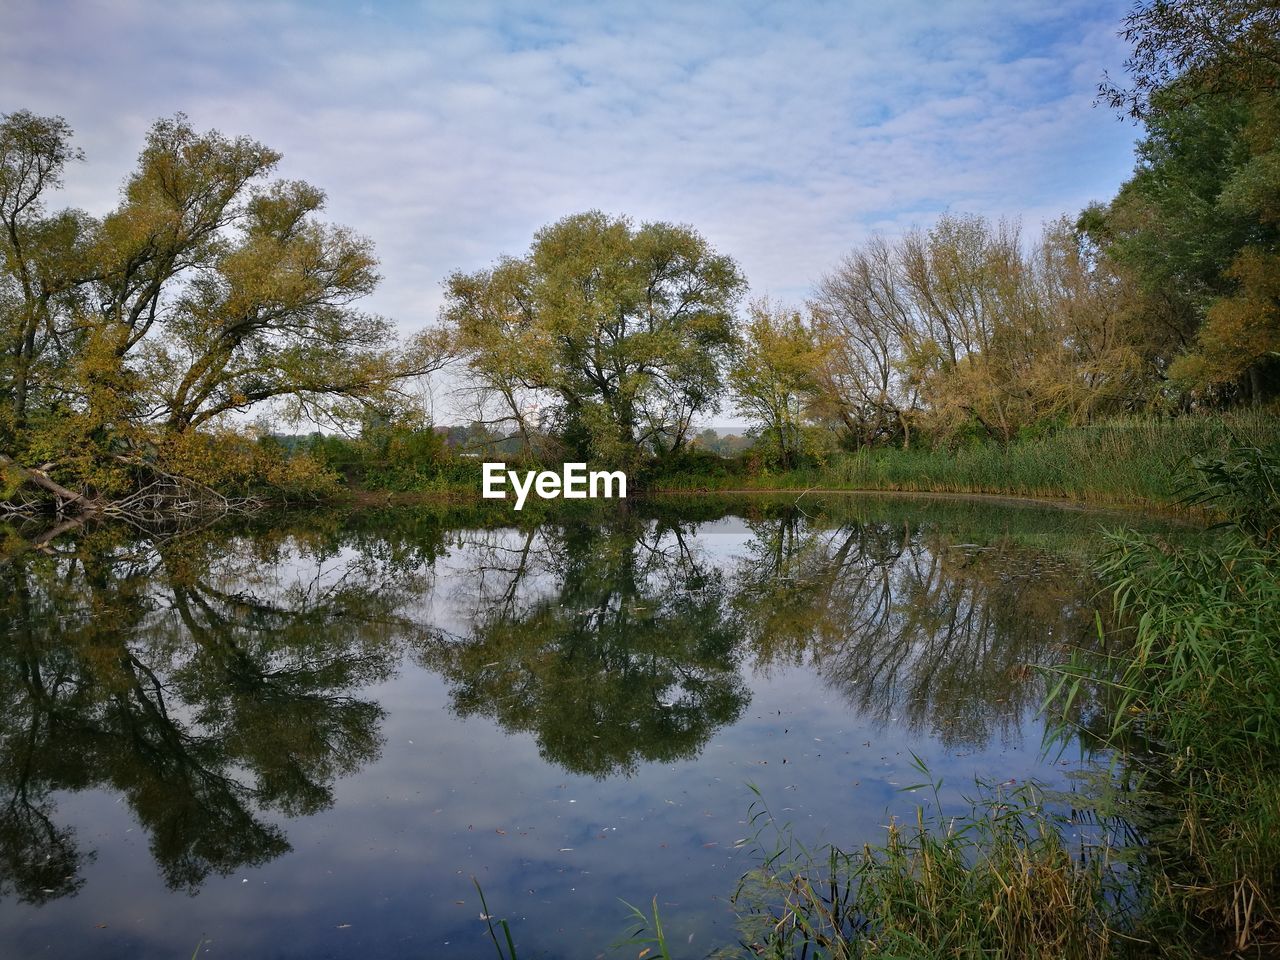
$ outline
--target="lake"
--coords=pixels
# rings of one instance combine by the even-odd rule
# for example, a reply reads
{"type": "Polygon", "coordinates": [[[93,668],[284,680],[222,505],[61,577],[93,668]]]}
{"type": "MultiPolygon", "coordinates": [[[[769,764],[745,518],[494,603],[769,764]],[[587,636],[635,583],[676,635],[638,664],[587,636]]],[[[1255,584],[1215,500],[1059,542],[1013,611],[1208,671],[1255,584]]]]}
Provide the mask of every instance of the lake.
{"type": "Polygon", "coordinates": [[[1098,530],[1132,518],[1015,504],[905,497],[793,496],[734,499],[699,497],[551,506],[518,516],[503,508],[430,506],[253,516],[173,535],[101,526],[0,567],[0,805],[0,939],[5,957],[183,958],[210,957],[385,958],[496,957],[481,916],[477,880],[494,916],[509,919],[520,957],[605,957],[630,928],[625,901],[647,908],[656,896],[676,956],[700,957],[735,938],[730,896],[769,840],[747,822],[756,793],[806,843],[857,846],[930,799],[914,756],[942,781],[942,802],[959,804],[976,780],[1063,783],[1082,751],[1043,752],[1044,667],[1094,642],[1097,587],[1085,570],[1098,530]]]}

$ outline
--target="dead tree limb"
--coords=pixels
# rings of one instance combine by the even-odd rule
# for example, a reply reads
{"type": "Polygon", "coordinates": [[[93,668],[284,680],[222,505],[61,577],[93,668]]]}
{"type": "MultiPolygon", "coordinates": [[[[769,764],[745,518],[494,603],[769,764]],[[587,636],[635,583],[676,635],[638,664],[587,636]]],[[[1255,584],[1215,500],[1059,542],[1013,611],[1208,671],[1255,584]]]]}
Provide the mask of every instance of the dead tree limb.
{"type": "Polygon", "coordinates": [[[4,471],[15,475],[24,483],[38,487],[55,498],[58,515],[73,512],[89,514],[98,512],[98,503],[59,484],[41,470],[23,467],[7,454],[0,453],[0,466],[4,471]]]}

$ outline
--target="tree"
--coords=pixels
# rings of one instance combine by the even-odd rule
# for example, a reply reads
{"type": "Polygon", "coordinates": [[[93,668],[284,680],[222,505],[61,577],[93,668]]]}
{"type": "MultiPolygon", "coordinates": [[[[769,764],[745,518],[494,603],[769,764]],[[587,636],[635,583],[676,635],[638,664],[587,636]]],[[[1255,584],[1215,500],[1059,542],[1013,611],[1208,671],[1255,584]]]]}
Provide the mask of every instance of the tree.
{"type": "Polygon", "coordinates": [[[698,433],[693,442],[696,446],[700,447],[714,453],[720,453],[718,445],[719,436],[716,430],[712,428],[706,428],[698,433]]]}
{"type": "Polygon", "coordinates": [[[729,375],[738,414],[751,419],[767,445],[776,455],[778,463],[785,469],[794,466],[809,445],[810,433],[806,424],[808,409],[818,392],[817,372],[824,362],[825,345],[798,313],[762,299],[751,303],[729,375]]]}
{"type": "Polygon", "coordinates": [[[351,400],[362,406],[381,402],[397,381],[437,369],[443,358],[422,337],[403,352],[394,351],[395,333],[389,320],[359,312],[352,305],[373,291],[378,280],[371,242],[346,229],[317,222],[325,195],[304,182],[263,182],[281,155],[245,138],[229,140],[215,131],[198,135],[182,116],[155,124],[120,208],[103,222],[100,259],[107,268],[96,285],[104,317],[123,330],[115,337],[121,356],[140,346],[139,368],[151,405],[147,413],[176,433],[268,400],[291,398],[294,412],[318,418],[344,416],[351,400]],[[161,327],[165,336],[143,341],[154,324],[161,327]]]}
{"type": "Polygon", "coordinates": [[[867,444],[888,438],[900,438],[904,446],[909,445],[912,418],[919,404],[919,383],[909,374],[908,356],[919,356],[920,339],[913,310],[904,287],[899,249],[882,237],[876,237],[848,254],[836,269],[822,277],[811,307],[816,325],[830,346],[817,373],[822,387],[814,410],[827,422],[838,425],[852,442],[867,444]]]}
{"type": "Polygon", "coordinates": [[[1280,8],[1258,0],[1221,0],[1211,3],[1182,0],[1139,6],[1126,22],[1125,37],[1136,45],[1127,66],[1134,77],[1131,89],[1104,86],[1104,99],[1146,123],[1146,135],[1139,144],[1137,170],[1106,209],[1088,211],[1083,219],[1108,257],[1134,277],[1146,302],[1138,322],[1166,333],[1161,359],[1172,384],[1187,401],[1226,403],[1245,400],[1259,406],[1280,392],[1280,363],[1276,355],[1280,324],[1271,280],[1280,258],[1280,8]]]}
{"type": "Polygon", "coordinates": [[[737,265],[689,227],[649,222],[637,228],[628,220],[593,211],[565,218],[539,231],[526,257],[502,259],[492,270],[449,277],[443,318],[459,344],[475,382],[498,395],[509,419],[527,433],[526,413],[529,396],[545,398],[557,431],[575,455],[622,463],[646,452],[671,453],[689,442],[693,417],[716,407],[732,337],[733,307],[746,285],[737,265]]]}
{"type": "Polygon", "coordinates": [[[41,118],[25,110],[0,116],[0,291],[0,321],[3,337],[3,364],[0,368],[0,389],[6,401],[0,421],[0,439],[9,446],[16,432],[25,429],[34,386],[55,380],[72,314],[82,305],[76,294],[82,268],[77,262],[82,247],[87,217],[75,210],[48,215],[45,208],[46,194],[60,186],[66,164],[83,159],[83,152],[71,146],[71,127],[60,117],[41,118]]]}
{"type": "Polygon", "coordinates": [[[466,363],[470,377],[469,391],[475,394],[477,419],[488,428],[505,427],[515,429],[527,451],[538,453],[540,434],[535,419],[540,408],[539,395],[554,378],[550,364],[552,349],[545,330],[539,325],[532,297],[533,280],[528,262],[505,257],[494,268],[469,275],[456,273],[448,279],[449,304],[444,317],[450,331],[453,352],[466,363]]]}
{"type": "Polygon", "coordinates": [[[1136,301],[1132,278],[1120,272],[1085,231],[1065,217],[1049,223],[1031,255],[1034,284],[1051,322],[1052,334],[1038,352],[1027,379],[1037,395],[1056,398],[1055,408],[1071,424],[1085,423],[1097,416],[1144,409],[1157,396],[1160,380],[1152,333],[1135,321],[1136,301]]]}
{"type": "Polygon", "coordinates": [[[1132,86],[1122,86],[1107,78],[1099,85],[1100,100],[1138,120],[1147,120],[1155,113],[1183,109],[1199,97],[1248,91],[1274,94],[1280,90],[1280,7],[1272,0],[1158,0],[1136,3],[1120,35],[1134,47],[1124,66],[1132,79],[1132,86]]]}
{"type": "MultiPolygon", "coordinates": [[[[13,460],[46,461],[70,483],[81,482],[100,490],[127,482],[118,475],[121,460],[138,464],[141,452],[163,449],[165,439],[225,423],[228,417],[267,402],[281,404],[290,417],[347,422],[404,405],[403,383],[437,369],[445,360],[445,341],[431,330],[400,346],[390,320],[358,311],[356,305],[378,282],[371,242],[346,229],[320,222],[324,193],[303,182],[269,180],[281,155],[254,140],[197,132],[182,114],[154,124],[117,208],[100,221],[73,210],[47,215],[44,205],[67,163],[80,157],[65,121],[23,112],[0,121],[0,216],[5,234],[0,269],[0,320],[5,347],[0,374],[0,442],[13,460]]],[[[39,479],[33,472],[15,466],[21,479],[39,479]]]]}
{"type": "Polygon", "coordinates": [[[892,441],[908,445],[917,427],[945,440],[974,432],[1007,441],[1027,427],[1056,421],[1085,422],[1094,415],[1143,403],[1150,388],[1144,352],[1126,324],[1127,285],[1088,237],[1063,220],[1048,225],[1035,243],[1025,247],[1016,224],[948,214],[927,230],[913,230],[894,243],[878,237],[851,252],[820,284],[812,308],[818,332],[827,345],[816,368],[818,383],[810,410],[817,418],[841,427],[850,446],[892,441]]]}

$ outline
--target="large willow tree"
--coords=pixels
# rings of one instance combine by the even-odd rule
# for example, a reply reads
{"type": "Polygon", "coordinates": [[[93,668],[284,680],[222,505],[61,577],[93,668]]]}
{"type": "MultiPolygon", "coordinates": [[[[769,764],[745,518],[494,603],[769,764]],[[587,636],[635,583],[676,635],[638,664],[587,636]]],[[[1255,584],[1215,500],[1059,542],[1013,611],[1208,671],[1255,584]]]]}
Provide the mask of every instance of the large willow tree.
{"type": "Polygon", "coordinates": [[[168,437],[181,436],[268,402],[284,405],[292,415],[338,419],[393,402],[398,382],[438,367],[442,357],[429,335],[401,347],[390,322],[355,306],[379,281],[370,241],[321,219],[324,193],[306,183],[271,179],[281,155],[254,140],[196,131],[182,115],[154,123],[117,207],[101,220],[75,210],[50,211],[49,202],[69,163],[82,159],[65,121],[20,111],[0,117],[0,449],[10,470],[34,480],[61,473],[65,483],[94,482],[93,464],[142,457],[168,437]]]}
{"type": "Polygon", "coordinates": [[[501,412],[497,417],[531,438],[534,426],[550,427],[575,454],[612,462],[626,462],[642,452],[670,453],[686,445],[694,416],[715,409],[733,336],[733,310],[746,285],[735,261],[717,252],[691,227],[649,222],[636,227],[628,220],[593,211],[566,218],[539,231],[526,257],[501,259],[492,269],[449,277],[444,317],[476,383],[501,412]]]}

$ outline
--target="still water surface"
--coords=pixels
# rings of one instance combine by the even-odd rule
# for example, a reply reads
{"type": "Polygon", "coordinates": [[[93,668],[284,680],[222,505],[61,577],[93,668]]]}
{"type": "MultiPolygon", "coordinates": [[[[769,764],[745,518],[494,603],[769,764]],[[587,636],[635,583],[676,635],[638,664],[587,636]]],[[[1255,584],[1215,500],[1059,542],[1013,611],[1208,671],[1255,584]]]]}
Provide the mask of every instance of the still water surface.
{"type": "Polygon", "coordinates": [[[735,938],[729,896],[757,855],[747,820],[753,785],[805,842],[858,845],[922,801],[913,751],[955,800],[975,779],[1060,782],[1073,758],[1043,755],[1037,710],[1046,688],[1036,668],[1093,639],[1097,589],[1084,572],[1086,546],[1111,518],[1032,507],[907,499],[810,496],[803,499],[636,501],[610,509],[554,510],[514,528],[510,512],[421,508],[263,518],[172,537],[102,528],[0,567],[0,943],[5,957],[187,958],[203,939],[202,957],[491,957],[473,877],[479,880],[494,914],[510,919],[521,957],[606,957],[628,926],[623,900],[646,905],[656,896],[678,956],[699,957],[735,938]]]}

